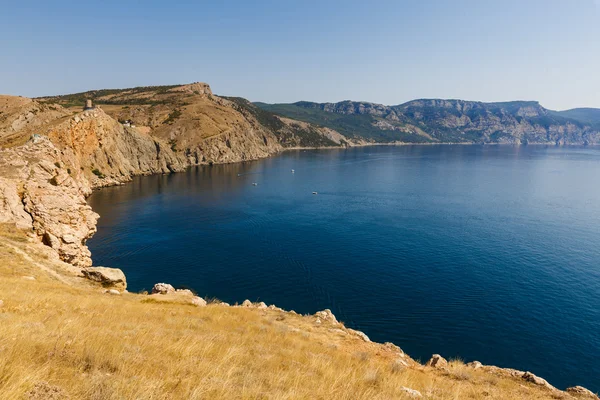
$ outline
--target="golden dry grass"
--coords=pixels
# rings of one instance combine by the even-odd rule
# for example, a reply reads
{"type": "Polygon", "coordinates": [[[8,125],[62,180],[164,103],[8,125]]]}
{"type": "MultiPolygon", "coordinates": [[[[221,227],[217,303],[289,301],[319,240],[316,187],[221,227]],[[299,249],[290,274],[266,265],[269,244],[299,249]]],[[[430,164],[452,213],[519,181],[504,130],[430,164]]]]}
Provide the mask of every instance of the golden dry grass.
{"type": "Polygon", "coordinates": [[[200,308],[186,304],[150,301],[148,296],[137,294],[109,295],[83,281],[79,284],[66,284],[30,262],[51,263],[43,254],[38,254],[19,231],[2,228],[0,232],[0,298],[5,303],[0,309],[0,399],[231,399],[411,399],[401,387],[419,390],[426,399],[537,399],[558,398],[547,391],[527,383],[469,368],[459,361],[453,361],[445,372],[424,367],[406,358],[410,365],[406,368],[397,362],[399,355],[383,345],[367,343],[328,323],[317,325],[314,317],[305,317],[279,311],[228,307],[215,304],[200,308]],[[28,249],[31,260],[24,259],[15,249],[28,249]],[[26,280],[22,276],[34,276],[36,281],[26,280]]]}

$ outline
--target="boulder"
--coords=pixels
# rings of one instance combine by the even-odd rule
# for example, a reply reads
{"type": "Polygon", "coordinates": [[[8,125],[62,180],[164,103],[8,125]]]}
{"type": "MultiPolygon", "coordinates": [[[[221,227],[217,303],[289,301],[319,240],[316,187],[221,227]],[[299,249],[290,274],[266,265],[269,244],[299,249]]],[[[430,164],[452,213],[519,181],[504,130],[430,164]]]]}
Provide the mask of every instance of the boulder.
{"type": "Polygon", "coordinates": [[[448,361],[438,354],[434,354],[431,358],[426,364],[426,366],[427,366],[435,368],[444,368],[448,366],[448,361]]]}
{"type": "Polygon", "coordinates": [[[242,304],[242,307],[252,307],[252,302],[250,300],[246,299],[242,304]]]}
{"type": "Polygon", "coordinates": [[[260,309],[266,309],[267,307],[266,303],[262,302],[260,302],[256,307],[260,309]]]}
{"type": "Polygon", "coordinates": [[[202,298],[197,296],[194,296],[191,301],[192,304],[199,307],[203,307],[207,306],[207,302],[202,298]]]}
{"type": "Polygon", "coordinates": [[[594,399],[599,399],[599,397],[595,394],[589,390],[581,386],[573,386],[575,387],[570,387],[566,389],[566,392],[571,394],[577,396],[594,399]]]}
{"type": "Polygon", "coordinates": [[[118,295],[122,294],[117,290],[115,289],[111,289],[106,292],[107,293],[113,295],[118,295]]]}
{"type": "Polygon", "coordinates": [[[468,363],[467,362],[466,366],[474,369],[478,369],[482,367],[483,367],[482,363],[478,361],[473,361],[468,363]]]}
{"type": "Polygon", "coordinates": [[[172,285],[164,283],[159,283],[155,284],[152,290],[152,294],[161,294],[165,295],[166,294],[175,293],[176,291],[174,287],[172,285]]]}
{"type": "Polygon", "coordinates": [[[126,278],[123,272],[119,269],[103,267],[90,267],[82,269],[83,275],[88,279],[97,282],[101,283],[105,287],[113,287],[121,290],[125,290],[127,286],[126,278]]]}
{"type": "Polygon", "coordinates": [[[178,294],[180,294],[188,296],[194,296],[193,292],[191,290],[187,289],[177,289],[176,292],[178,294]]]}
{"type": "Polygon", "coordinates": [[[315,312],[315,316],[324,320],[332,323],[337,324],[338,322],[336,318],[329,308],[324,310],[316,313],[315,312]]]}

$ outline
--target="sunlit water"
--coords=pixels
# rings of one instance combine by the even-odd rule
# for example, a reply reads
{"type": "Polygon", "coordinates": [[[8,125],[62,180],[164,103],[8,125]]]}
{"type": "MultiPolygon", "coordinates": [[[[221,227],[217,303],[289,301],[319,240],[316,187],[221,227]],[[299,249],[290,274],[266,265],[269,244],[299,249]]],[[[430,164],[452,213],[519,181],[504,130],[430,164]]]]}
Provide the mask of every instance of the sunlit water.
{"type": "Polygon", "coordinates": [[[177,174],[136,178],[130,185],[100,190],[90,198],[90,204],[101,216],[98,233],[89,243],[95,264],[120,268],[127,274],[130,291],[149,289],[158,281],[193,288],[201,295],[233,303],[249,298],[308,314],[328,307],[349,326],[363,331],[375,341],[393,341],[411,355],[424,361],[433,353],[534,372],[561,388],[578,384],[599,392],[600,388],[600,148],[521,146],[407,146],[403,147],[370,147],[346,150],[299,151],[256,162],[196,168],[177,174]]]}

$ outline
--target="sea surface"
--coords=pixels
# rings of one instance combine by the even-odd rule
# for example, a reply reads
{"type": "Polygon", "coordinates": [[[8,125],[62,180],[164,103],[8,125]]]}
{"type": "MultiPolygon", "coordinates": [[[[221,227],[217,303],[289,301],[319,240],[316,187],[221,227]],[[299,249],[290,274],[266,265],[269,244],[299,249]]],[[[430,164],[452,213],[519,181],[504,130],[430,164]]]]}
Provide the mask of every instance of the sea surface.
{"type": "Polygon", "coordinates": [[[88,201],[101,216],[96,236],[88,242],[96,265],[120,268],[127,274],[130,291],[150,290],[157,281],[194,289],[199,295],[234,303],[249,299],[308,314],[327,308],[350,327],[364,331],[373,341],[392,341],[413,357],[424,362],[433,354],[531,371],[558,387],[581,385],[600,392],[600,148],[535,146],[440,146],[380,146],[349,149],[293,151],[262,161],[194,168],[184,173],[136,178],[128,185],[96,191],[88,201]]]}

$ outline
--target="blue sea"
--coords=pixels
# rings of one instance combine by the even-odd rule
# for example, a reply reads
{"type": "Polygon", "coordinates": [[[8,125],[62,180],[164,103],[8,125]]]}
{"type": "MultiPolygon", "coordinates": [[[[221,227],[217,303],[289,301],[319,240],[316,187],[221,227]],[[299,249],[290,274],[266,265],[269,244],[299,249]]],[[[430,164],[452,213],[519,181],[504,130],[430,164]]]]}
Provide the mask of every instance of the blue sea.
{"type": "Polygon", "coordinates": [[[96,236],[88,242],[96,265],[120,268],[127,274],[130,291],[150,290],[157,281],[190,288],[202,295],[232,303],[250,299],[309,314],[329,307],[347,326],[364,331],[373,341],[392,341],[414,358],[426,361],[432,354],[531,371],[561,389],[578,384],[600,392],[600,160],[600,147],[422,145],[418,146],[377,146],[348,149],[291,151],[262,161],[198,167],[183,173],[135,178],[131,184],[96,191],[88,201],[101,216],[96,236]]]}

